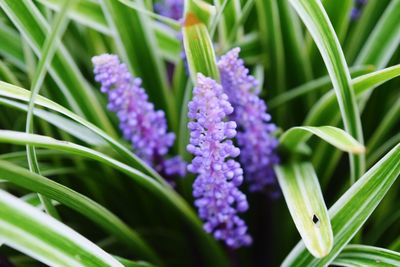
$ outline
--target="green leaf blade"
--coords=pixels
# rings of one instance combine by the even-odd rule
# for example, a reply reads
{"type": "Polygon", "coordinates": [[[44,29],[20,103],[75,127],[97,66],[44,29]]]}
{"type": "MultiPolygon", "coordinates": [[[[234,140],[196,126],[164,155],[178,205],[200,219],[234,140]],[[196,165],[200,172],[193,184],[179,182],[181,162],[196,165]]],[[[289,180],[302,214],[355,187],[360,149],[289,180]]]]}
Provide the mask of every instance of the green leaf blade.
{"type": "MultiPolygon", "coordinates": [[[[351,78],[344,55],[337,37],[326,13],[321,3],[316,0],[290,0],[290,2],[297,12],[305,24],[314,40],[323,58],[334,87],[346,131],[361,143],[363,143],[363,137],[360,116],[351,83],[351,78]]],[[[365,166],[365,160],[363,156],[355,156],[350,154],[351,169],[352,181],[363,174],[365,166]]]]}
{"type": "Polygon", "coordinates": [[[75,231],[11,195],[1,190],[0,191],[0,239],[8,245],[29,255],[50,266],[94,266],[114,266],[116,267],[123,266],[111,256],[75,231]]]}
{"type": "Polygon", "coordinates": [[[304,244],[300,243],[295,247],[283,262],[281,266],[328,266],[355,235],[369,217],[386,194],[399,175],[400,173],[400,144],[398,144],[383,158],[367,172],[329,209],[329,213],[335,242],[331,252],[325,257],[321,259],[316,259],[305,249],[304,244]]]}
{"type": "Polygon", "coordinates": [[[292,127],[282,135],[280,139],[280,143],[287,148],[295,150],[313,134],[319,137],[337,148],[350,153],[360,154],[365,152],[365,147],[361,144],[351,136],[341,129],[329,126],[313,127],[309,126],[292,127]]]}
{"type": "Polygon", "coordinates": [[[311,254],[318,258],[322,258],[328,254],[332,248],[334,242],[330,220],[315,171],[310,163],[294,163],[276,167],[277,177],[291,215],[306,247],[311,254]]]}
{"type": "Polygon", "coordinates": [[[367,266],[371,267],[394,266],[400,266],[400,253],[398,252],[386,249],[375,247],[363,245],[349,245],[345,247],[345,248],[334,261],[333,264],[346,267],[350,267],[367,266]]]}

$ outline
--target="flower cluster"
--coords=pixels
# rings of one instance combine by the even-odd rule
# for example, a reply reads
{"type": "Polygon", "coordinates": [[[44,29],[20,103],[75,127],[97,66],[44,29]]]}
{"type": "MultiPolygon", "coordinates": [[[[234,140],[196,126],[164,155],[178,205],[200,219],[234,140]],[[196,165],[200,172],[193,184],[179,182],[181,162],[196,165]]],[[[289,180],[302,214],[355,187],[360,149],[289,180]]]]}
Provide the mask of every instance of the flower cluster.
{"type": "Polygon", "coordinates": [[[188,170],[198,175],[193,185],[193,194],[196,199],[195,204],[199,211],[199,215],[205,222],[204,227],[205,231],[212,233],[216,239],[225,241],[227,245],[233,248],[237,248],[251,243],[251,238],[247,233],[247,227],[244,221],[238,217],[237,213],[246,211],[248,207],[246,196],[238,189],[243,180],[243,172],[239,163],[232,159],[240,155],[240,150],[234,146],[230,139],[236,137],[236,123],[232,121],[225,121],[226,117],[234,111],[228,100],[228,96],[224,94],[222,86],[213,80],[198,73],[197,84],[193,91],[193,98],[189,105],[188,117],[191,121],[188,125],[190,132],[190,143],[186,149],[195,156],[192,163],[188,166],[188,170]]]}
{"type": "MultiPolygon", "coordinates": [[[[153,104],[148,101],[148,96],[145,91],[141,86],[141,80],[132,76],[125,64],[121,64],[117,56],[108,54],[93,57],[92,61],[94,65],[95,80],[101,83],[101,92],[108,94],[108,108],[117,114],[120,122],[120,128],[123,133],[125,139],[130,141],[136,153],[144,160],[152,165],[160,164],[163,159],[174,142],[175,134],[167,132],[167,124],[164,112],[155,110],[153,104]]],[[[168,171],[171,174],[172,167],[170,163],[167,163],[168,171]]],[[[177,158],[170,162],[177,162],[177,158]]],[[[183,171],[179,170],[180,174],[183,171]]]]}
{"type": "Polygon", "coordinates": [[[271,117],[267,112],[267,107],[263,100],[258,97],[259,92],[256,91],[257,83],[256,79],[250,75],[248,70],[239,56],[240,48],[234,48],[225,55],[219,60],[218,65],[220,71],[222,84],[225,92],[228,96],[230,102],[234,108],[234,112],[229,117],[238,124],[237,142],[241,150],[240,160],[244,168],[246,181],[248,182],[250,191],[260,191],[265,190],[268,186],[272,187],[276,185],[276,179],[273,166],[278,163],[279,159],[275,151],[278,144],[277,139],[271,134],[276,130],[276,126],[270,122],[271,117]]]}
{"type": "Polygon", "coordinates": [[[161,0],[161,2],[156,3],[154,6],[155,12],[159,14],[173,19],[178,20],[182,18],[183,12],[184,0],[161,0]]]}
{"type": "Polygon", "coordinates": [[[352,20],[356,20],[360,17],[362,9],[367,2],[367,0],[355,0],[355,5],[352,10],[351,13],[351,18],[352,20]]]}

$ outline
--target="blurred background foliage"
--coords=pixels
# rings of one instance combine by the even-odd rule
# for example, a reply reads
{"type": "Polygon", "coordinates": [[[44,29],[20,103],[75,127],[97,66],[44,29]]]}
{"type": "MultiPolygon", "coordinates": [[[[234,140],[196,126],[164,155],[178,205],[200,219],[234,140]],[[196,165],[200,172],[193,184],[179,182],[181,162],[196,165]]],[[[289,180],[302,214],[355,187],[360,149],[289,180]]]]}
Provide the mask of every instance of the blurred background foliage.
{"type": "MultiPolygon", "coordinates": [[[[144,87],[157,108],[165,110],[170,128],[178,137],[173,152],[188,158],[184,150],[187,141],[183,116],[191,87],[184,61],[181,56],[180,22],[157,18],[153,12],[154,1],[80,0],[67,11],[69,21],[54,54],[40,91],[41,95],[65,107],[98,127],[124,147],[131,149],[119,132],[115,115],[106,109],[106,99],[93,79],[91,56],[103,53],[116,53],[126,62],[135,76],[142,78],[144,87]]],[[[170,203],[149,189],[127,178],[126,174],[99,162],[74,154],[37,147],[36,152],[42,175],[86,196],[110,210],[140,235],[157,253],[167,266],[221,266],[210,253],[211,249],[218,250],[218,257],[228,258],[231,266],[278,266],[300,238],[288,211],[283,197],[271,198],[266,194],[248,194],[251,209],[245,214],[255,245],[234,252],[203,236],[188,223],[170,203]],[[216,247],[208,248],[209,241],[216,247]]],[[[217,0],[209,2],[219,8],[226,5],[215,25],[215,33],[212,37],[217,57],[238,45],[241,49],[241,55],[253,74],[261,81],[261,94],[281,132],[293,126],[306,125],[309,115],[332,87],[324,62],[308,31],[288,1],[270,0],[217,0]]],[[[351,13],[356,4],[353,0],[334,1],[324,0],[323,4],[340,42],[353,78],[400,63],[400,0],[370,0],[361,8],[359,16],[352,18],[351,13]]],[[[0,0],[0,80],[27,89],[31,88],[46,38],[50,34],[56,17],[63,5],[63,0],[0,0]]],[[[400,140],[400,79],[396,78],[388,81],[372,90],[359,101],[362,125],[366,147],[366,160],[368,169],[400,140]]],[[[56,111],[35,106],[34,133],[87,146],[129,165],[132,161],[118,151],[110,149],[110,144],[56,111]]],[[[312,162],[320,181],[327,207],[331,206],[350,186],[349,161],[345,154],[315,138],[308,143],[313,153],[307,157],[312,162]]],[[[400,184],[397,180],[357,237],[360,243],[388,248],[400,253],[400,184]]],[[[140,259],[140,256],[83,215],[64,205],[56,205],[62,221],[110,253],[127,258],[140,259]]],[[[25,132],[27,101],[1,93],[0,98],[0,129],[25,132]]],[[[26,154],[23,146],[2,141],[0,147],[0,159],[28,169],[26,154]]],[[[41,206],[38,197],[28,188],[0,180],[0,187],[34,205],[41,206]]],[[[38,262],[3,245],[0,249],[0,257],[6,257],[17,266],[41,266],[38,262]]],[[[178,183],[177,192],[192,206],[191,186],[194,177],[190,175],[178,183]]],[[[337,112],[319,114],[318,125],[329,125],[344,128],[337,112]]],[[[287,155],[282,151],[283,160],[287,155]]]]}

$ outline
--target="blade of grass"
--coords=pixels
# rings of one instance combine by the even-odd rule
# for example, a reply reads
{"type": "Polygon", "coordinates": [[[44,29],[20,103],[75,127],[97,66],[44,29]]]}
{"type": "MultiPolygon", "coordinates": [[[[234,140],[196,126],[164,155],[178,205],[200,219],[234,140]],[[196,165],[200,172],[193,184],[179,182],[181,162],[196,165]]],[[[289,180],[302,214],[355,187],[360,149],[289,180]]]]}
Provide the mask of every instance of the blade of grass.
{"type": "MultiPolygon", "coordinates": [[[[334,120],[338,113],[338,107],[335,100],[335,94],[333,91],[329,91],[315,104],[308,114],[305,120],[304,125],[317,125],[326,124],[333,125],[332,120],[334,120]],[[325,114],[331,114],[328,118],[325,114]]],[[[400,65],[396,65],[394,66],[355,78],[352,82],[354,93],[358,98],[362,96],[362,94],[400,75],[400,65]]]]}
{"type": "MultiPolygon", "coordinates": [[[[304,125],[338,125],[340,121],[340,114],[338,106],[335,99],[335,95],[333,91],[330,91],[323,96],[313,107],[305,119],[304,125]],[[330,114],[330,116],[326,116],[325,114],[330,114]]],[[[352,81],[354,87],[354,91],[358,99],[360,100],[363,94],[372,90],[383,83],[400,75],[400,65],[398,65],[368,74],[357,78],[352,81]]],[[[319,155],[314,157],[313,158],[313,163],[316,169],[323,181],[330,176],[339,160],[341,155],[340,151],[332,151],[329,147],[322,143],[319,143],[314,150],[314,155],[319,155]]]]}
{"type": "MultiPolygon", "coordinates": [[[[203,245],[201,248],[206,253],[213,256],[211,263],[217,266],[227,266],[226,260],[221,252],[214,239],[204,232],[201,222],[190,206],[169,186],[164,186],[145,174],[131,167],[104,154],[89,148],[69,142],[57,140],[50,137],[12,131],[0,130],[0,142],[10,143],[18,145],[32,145],[38,147],[60,150],[69,153],[92,159],[111,167],[125,174],[140,186],[148,190],[163,201],[170,204],[190,225],[194,232],[199,243],[203,245]]],[[[54,199],[57,200],[55,196],[50,196],[54,199]]],[[[30,175],[36,175],[32,173],[30,175]]]]}
{"type": "Polygon", "coordinates": [[[137,253],[146,258],[157,261],[157,256],[147,244],[143,241],[141,237],[113,214],[103,207],[95,202],[84,196],[62,185],[52,181],[40,175],[28,171],[28,170],[4,161],[0,161],[0,176],[4,179],[29,190],[43,194],[63,204],[80,213],[97,224],[110,234],[114,235],[137,253]]]}
{"type": "Polygon", "coordinates": [[[279,6],[281,25],[285,26],[281,28],[285,53],[286,66],[296,66],[296,68],[287,68],[286,76],[291,77],[291,79],[295,85],[304,83],[312,79],[312,71],[311,66],[304,49],[303,50],[304,44],[303,32],[302,30],[300,21],[293,9],[290,5],[288,1],[277,1],[279,6]]]}
{"type": "MultiPolygon", "coordinates": [[[[282,36],[279,12],[277,0],[257,0],[256,3],[260,32],[260,39],[264,54],[263,55],[263,62],[266,67],[266,79],[270,82],[269,87],[271,91],[271,95],[278,95],[285,91],[286,86],[285,77],[285,58],[283,41],[282,36]]],[[[283,109],[278,109],[276,119],[277,123],[284,128],[286,120],[284,118],[283,109]]]]}
{"type": "Polygon", "coordinates": [[[185,11],[185,19],[182,31],[183,35],[183,41],[192,83],[196,85],[197,79],[197,74],[200,73],[217,81],[220,82],[220,77],[218,68],[216,63],[216,59],[211,37],[208,31],[207,26],[209,22],[207,19],[210,19],[213,15],[215,11],[212,6],[204,5],[204,9],[198,11],[200,3],[189,1],[190,4],[187,11],[185,11]]]}
{"type": "MultiPolygon", "coordinates": [[[[396,0],[391,2],[386,8],[384,12],[377,22],[369,36],[365,42],[361,52],[356,60],[356,64],[373,64],[379,69],[385,67],[393,56],[400,42],[400,31],[399,29],[400,25],[398,20],[400,5],[400,1],[396,0]]],[[[340,157],[338,156],[334,159],[330,158],[330,155],[333,155],[327,146],[320,143],[314,151],[320,156],[313,161],[329,162],[330,168],[333,170],[340,157]]],[[[368,90],[359,101],[359,106],[362,113],[374,90],[368,90]]],[[[367,4],[367,10],[369,5],[374,5],[374,2],[367,4]]],[[[321,164],[319,163],[315,163],[315,167],[321,164]]],[[[375,13],[380,11],[374,10],[375,13]]],[[[337,125],[337,121],[336,123],[332,125],[337,125]]]]}
{"type": "Polygon", "coordinates": [[[306,249],[302,242],[298,243],[296,246],[286,258],[281,266],[308,266],[312,267],[319,266],[328,266],[351,240],[375,209],[393,184],[400,173],[400,143],[383,158],[369,170],[348,190],[340,198],[329,210],[329,215],[331,219],[331,223],[335,242],[332,250],[327,256],[321,259],[314,258],[306,249]]]}
{"type": "Polygon", "coordinates": [[[0,54],[6,59],[22,70],[26,69],[24,61],[24,57],[20,37],[16,31],[6,24],[0,23],[0,34],[1,38],[0,47],[0,54]]]}
{"type": "MultiPolygon", "coordinates": [[[[340,5],[338,5],[331,1],[327,0],[322,0],[321,2],[337,35],[339,41],[342,45],[350,21],[351,9],[353,8],[354,2],[353,0],[343,0],[340,5]]],[[[318,54],[318,50],[316,46],[312,41],[312,38],[310,38],[310,35],[307,35],[307,46],[306,50],[308,51],[309,57],[312,64],[315,75],[317,77],[325,73],[325,69],[323,67],[323,61],[318,54]]]]}
{"type": "Polygon", "coordinates": [[[368,158],[367,159],[367,166],[371,166],[391,148],[398,143],[400,143],[400,132],[389,139],[383,144],[378,148],[373,151],[373,153],[370,153],[368,158]]]}
{"type": "Polygon", "coordinates": [[[117,0],[121,3],[141,13],[142,14],[149,16],[151,18],[156,19],[162,22],[176,30],[179,30],[181,26],[179,22],[175,20],[165,16],[160,15],[156,13],[150,11],[143,6],[143,4],[139,4],[140,2],[141,1],[136,1],[136,2],[128,0],[117,0]]]}
{"type": "Polygon", "coordinates": [[[228,33],[227,32],[227,25],[231,25],[232,24],[228,24],[220,23],[221,19],[226,22],[227,19],[234,19],[227,14],[223,14],[228,3],[233,3],[233,1],[229,0],[215,0],[214,3],[215,6],[217,11],[215,16],[214,17],[209,29],[211,38],[212,40],[214,36],[218,26],[219,26],[219,31],[220,39],[219,43],[223,46],[225,45],[228,33]]]}
{"type": "Polygon", "coordinates": [[[391,250],[375,247],[363,245],[349,245],[345,247],[345,248],[334,261],[333,264],[346,267],[350,267],[367,266],[371,267],[392,266],[400,266],[400,253],[391,250]]]}
{"type": "MultiPolygon", "coordinates": [[[[295,88],[291,89],[284,93],[279,95],[268,102],[269,109],[273,109],[280,105],[282,105],[297,98],[305,95],[314,91],[318,91],[320,92],[324,90],[329,89],[332,84],[329,76],[324,76],[319,78],[303,84],[295,88]]],[[[353,77],[357,77],[371,72],[374,70],[372,66],[362,66],[358,67],[350,68],[350,72],[353,77]]],[[[352,82],[353,84],[353,79],[352,82]]]]}
{"type": "MultiPolygon", "coordinates": [[[[92,1],[80,1],[69,13],[71,19],[80,23],[81,24],[107,35],[112,35],[112,31],[110,30],[99,3],[92,1]]],[[[167,60],[171,60],[175,62],[180,56],[180,42],[176,39],[177,32],[170,27],[168,27],[164,24],[156,21],[152,21],[151,24],[155,33],[156,38],[160,52],[167,60]]],[[[53,10],[59,11],[63,0],[36,0],[36,1],[53,10]]],[[[179,28],[176,22],[172,25],[169,23],[174,29],[179,28]]],[[[148,11],[145,13],[141,12],[145,15],[149,15],[148,11]]]]}
{"type": "Polygon", "coordinates": [[[288,130],[281,136],[280,140],[280,144],[287,148],[287,149],[294,150],[298,149],[298,147],[313,135],[315,135],[319,137],[323,140],[341,150],[351,153],[357,154],[366,152],[364,146],[347,133],[341,129],[329,126],[312,127],[310,126],[301,126],[299,127],[293,127],[288,130]]]}
{"type": "Polygon", "coordinates": [[[0,79],[7,82],[14,84],[18,86],[21,86],[21,84],[18,79],[14,74],[13,70],[10,69],[9,65],[7,65],[4,61],[0,60],[0,79]]]}
{"type": "MultiPolygon", "coordinates": [[[[95,125],[82,118],[64,107],[50,100],[39,95],[36,99],[35,104],[49,109],[62,114],[66,116],[91,130],[108,143],[128,162],[133,166],[139,169],[144,171],[153,177],[158,181],[166,186],[168,186],[163,178],[153,169],[147,164],[134,154],[128,149],[95,125]]],[[[11,98],[28,102],[30,98],[30,92],[22,88],[9,84],[0,81],[0,95],[11,98]]]]}
{"type": "Polygon", "coordinates": [[[14,248],[50,266],[100,266],[113,266],[117,267],[122,265],[111,256],[72,229],[68,227],[2,190],[0,190],[0,201],[1,205],[0,212],[0,238],[5,244],[14,248]]]}
{"type": "MultiPolygon", "coordinates": [[[[50,66],[49,73],[56,82],[71,108],[77,113],[86,116],[89,120],[94,122],[112,136],[116,136],[115,130],[108,119],[103,108],[100,104],[91,87],[83,77],[80,71],[66,48],[61,44],[58,49],[50,66]],[[89,105],[86,103],[92,103],[89,105]]],[[[26,41],[39,58],[41,55],[41,49],[46,37],[49,33],[50,27],[47,22],[32,1],[23,1],[1,0],[0,5],[3,10],[19,30],[26,41]]]]}
{"type": "Polygon", "coordinates": [[[400,98],[397,99],[397,100],[383,116],[381,121],[374,131],[373,134],[369,140],[368,139],[367,145],[368,151],[372,151],[371,152],[375,151],[380,141],[382,140],[382,141],[386,140],[387,135],[390,130],[399,125],[398,123],[400,120],[400,98]]]}
{"type": "Polygon", "coordinates": [[[242,39],[242,35],[240,38],[237,36],[240,31],[240,28],[244,25],[254,6],[255,2],[255,0],[249,0],[247,1],[246,1],[240,13],[239,14],[238,18],[233,25],[233,26],[230,31],[227,41],[229,44],[233,43],[235,39],[241,39],[242,39]]]}
{"type": "MultiPolygon", "coordinates": [[[[47,69],[51,62],[56,51],[62,36],[68,24],[67,14],[69,9],[73,6],[76,0],[68,1],[65,1],[61,10],[54,19],[53,27],[50,32],[50,34],[46,38],[40,53],[41,57],[38,63],[34,76],[32,77],[31,90],[31,94],[28,106],[26,121],[25,132],[30,133],[34,131],[33,126],[33,114],[35,98],[39,93],[46,75],[47,69]]],[[[28,145],[26,148],[28,164],[30,171],[40,174],[40,168],[36,156],[34,147],[28,145]]],[[[55,218],[60,219],[58,212],[48,199],[40,195],[39,196],[47,213],[55,218]]]]}
{"type": "Polygon", "coordinates": [[[339,40],[342,44],[346,35],[349,25],[350,21],[351,11],[354,5],[353,0],[344,0],[338,5],[331,1],[327,0],[323,0],[323,5],[334,28],[339,40]]]}
{"type": "Polygon", "coordinates": [[[275,169],[277,174],[278,181],[291,215],[306,247],[311,254],[318,258],[322,258],[328,254],[332,248],[333,244],[333,236],[330,221],[316,173],[310,163],[289,163],[289,164],[277,166],[275,169]]]}
{"type": "MultiPolygon", "coordinates": [[[[106,20],[103,14],[100,6],[97,2],[93,1],[81,1],[74,6],[69,13],[69,15],[73,20],[78,22],[83,25],[90,27],[102,33],[110,35],[111,33],[106,20]]],[[[56,11],[60,11],[63,3],[62,0],[34,0],[48,8],[56,11]]]]}
{"type": "MultiPolygon", "coordinates": [[[[346,131],[361,143],[363,143],[363,136],[361,122],[359,113],[351,83],[351,77],[338,39],[326,13],[320,2],[316,0],[289,0],[301,18],[309,31],[323,58],[334,87],[342,118],[346,131]]],[[[365,159],[363,155],[357,155],[349,154],[350,158],[351,172],[351,181],[355,182],[355,179],[363,174],[365,167],[365,159]]]]}
{"type": "MultiPolygon", "coordinates": [[[[64,117],[47,111],[35,108],[34,115],[50,123],[60,129],[90,145],[97,146],[102,146],[106,145],[105,141],[100,137],[87,128],[64,117]]],[[[21,110],[26,111],[28,110],[28,106],[15,101],[10,100],[0,97],[0,104],[1,104],[21,110]]]]}
{"type": "Polygon", "coordinates": [[[400,0],[392,0],[385,10],[384,14],[381,17],[371,33],[370,32],[368,38],[358,55],[355,61],[357,65],[371,64],[375,65],[379,69],[380,69],[386,66],[396,50],[397,50],[400,43],[400,0]]]}
{"type": "Polygon", "coordinates": [[[382,10],[386,8],[391,0],[369,0],[365,6],[362,13],[355,26],[349,33],[344,47],[346,58],[351,65],[353,65],[354,61],[357,56],[376,25],[379,19],[382,14],[382,10]]]}

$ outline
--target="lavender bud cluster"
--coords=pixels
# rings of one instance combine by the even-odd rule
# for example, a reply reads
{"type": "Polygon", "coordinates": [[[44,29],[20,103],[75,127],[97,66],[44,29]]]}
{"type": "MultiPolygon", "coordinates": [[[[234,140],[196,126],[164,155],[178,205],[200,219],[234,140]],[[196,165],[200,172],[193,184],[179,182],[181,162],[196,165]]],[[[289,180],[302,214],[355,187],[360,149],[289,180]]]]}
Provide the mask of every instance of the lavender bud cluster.
{"type": "Polygon", "coordinates": [[[161,1],[155,4],[154,6],[155,12],[159,14],[173,19],[178,20],[182,18],[183,12],[184,0],[161,0],[161,1]]]}
{"type": "MultiPolygon", "coordinates": [[[[134,150],[141,158],[151,165],[155,165],[160,163],[154,161],[164,161],[164,157],[175,140],[175,134],[167,132],[167,124],[164,112],[155,110],[154,105],[148,101],[148,96],[145,91],[141,86],[141,79],[133,77],[125,64],[121,63],[116,55],[104,54],[91,58],[94,65],[95,80],[101,84],[101,92],[108,94],[108,108],[117,114],[119,121],[119,126],[125,139],[131,142],[134,150]]],[[[169,168],[177,168],[171,163],[175,163],[179,160],[176,158],[169,162],[163,162],[167,167],[164,172],[173,173],[169,168]]],[[[180,169],[179,173],[183,173],[180,169]]]]}
{"type": "Polygon", "coordinates": [[[190,131],[190,143],[186,148],[194,157],[192,163],[188,166],[188,170],[198,175],[193,185],[193,194],[196,199],[195,204],[199,211],[199,217],[205,221],[204,228],[208,233],[212,233],[216,239],[225,241],[228,246],[235,248],[251,244],[251,238],[247,233],[246,223],[236,214],[248,210],[248,203],[246,197],[238,188],[243,180],[243,172],[239,163],[232,159],[240,155],[240,150],[233,143],[231,139],[236,136],[236,123],[232,121],[225,121],[226,117],[234,111],[228,100],[228,96],[224,94],[222,86],[215,81],[198,73],[197,84],[193,91],[193,98],[189,105],[188,116],[190,120],[188,127],[190,131]]]}
{"type": "Polygon", "coordinates": [[[223,87],[225,92],[228,96],[230,102],[234,108],[234,112],[230,115],[230,119],[236,122],[238,126],[237,142],[241,150],[240,161],[244,168],[246,181],[248,182],[250,191],[262,191],[269,187],[273,187],[277,184],[273,166],[280,161],[276,153],[276,149],[278,145],[278,140],[272,135],[276,128],[275,124],[271,123],[271,117],[267,112],[267,107],[263,100],[258,97],[259,92],[255,89],[258,83],[254,77],[249,74],[249,70],[244,66],[244,62],[239,57],[240,48],[234,48],[221,58],[218,63],[223,87]]]}

